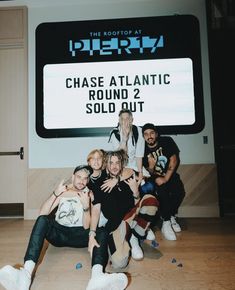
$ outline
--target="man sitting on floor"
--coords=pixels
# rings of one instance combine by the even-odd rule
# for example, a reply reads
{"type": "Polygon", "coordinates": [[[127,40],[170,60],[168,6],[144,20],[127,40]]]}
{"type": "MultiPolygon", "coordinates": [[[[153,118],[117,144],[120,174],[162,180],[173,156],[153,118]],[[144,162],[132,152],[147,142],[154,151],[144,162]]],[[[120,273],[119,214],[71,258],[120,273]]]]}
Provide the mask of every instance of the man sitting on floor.
{"type": "MultiPolygon", "coordinates": [[[[7,290],[29,290],[32,280],[32,274],[39,259],[45,239],[51,244],[58,247],[67,247],[82,248],[88,246],[90,221],[90,191],[87,186],[92,170],[88,165],[82,165],[75,168],[73,173],[71,186],[66,186],[62,181],[53,193],[41,207],[40,214],[35,223],[31,234],[24,260],[24,266],[18,269],[8,265],[0,269],[0,284],[4,286],[7,290]],[[52,218],[48,215],[57,207],[55,218],[52,218]]],[[[112,274],[104,273],[105,266],[104,261],[108,254],[107,241],[107,235],[100,229],[97,233],[97,238],[99,242],[100,246],[92,255],[92,275],[91,280],[96,282],[88,285],[88,290],[103,289],[109,290],[111,289],[122,290],[126,288],[128,281],[127,276],[123,273],[114,273],[112,274]]]]}

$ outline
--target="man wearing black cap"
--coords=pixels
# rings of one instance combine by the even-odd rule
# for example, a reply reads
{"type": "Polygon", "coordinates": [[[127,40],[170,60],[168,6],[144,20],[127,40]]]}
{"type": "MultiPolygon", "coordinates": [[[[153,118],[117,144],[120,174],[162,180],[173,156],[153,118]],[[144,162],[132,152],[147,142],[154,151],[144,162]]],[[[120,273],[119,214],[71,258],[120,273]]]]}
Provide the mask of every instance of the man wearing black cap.
{"type": "MultiPolygon", "coordinates": [[[[39,216],[34,224],[24,259],[24,266],[18,269],[8,265],[0,269],[0,283],[6,290],[29,290],[32,280],[32,274],[39,259],[45,239],[51,244],[57,247],[64,247],[83,248],[88,246],[90,221],[90,191],[87,186],[92,170],[90,166],[85,165],[81,165],[75,168],[72,177],[72,184],[67,186],[63,180],[44,203],[41,208],[39,216]],[[56,208],[55,219],[48,216],[56,208]]],[[[109,274],[98,272],[95,278],[104,289],[110,289],[110,279],[114,284],[127,285],[127,278],[125,274],[121,273],[109,274]],[[104,286],[108,284],[106,288],[104,286]]],[[[107,255],[107,244],[105,236],[100,242],[100,251],[97,251],[95,256],[92,257],[92,266],[98,265],[102,266],[103,255],[107,255]]]]}
{"type": "Polygon", "coordinates": [[[164,237],[168,240],[176,240],[176,233],[181,231],[180,225],[176,222],[176,216],[178,212],[178,209],[182,202],[185,195],[185,191],[184,186],[177,171],[180,162],[179,153],[180,152],[178,147],[172,138],[167,136],[160,136],[156,126],[151,123],[146,123],[142,128],[143,136],[145,140],[145,150],[143,162],[144,167],[148,170],[156,186],[156,191],[160,205],[159,209],[163,222],[161,230],[164,237]]]}

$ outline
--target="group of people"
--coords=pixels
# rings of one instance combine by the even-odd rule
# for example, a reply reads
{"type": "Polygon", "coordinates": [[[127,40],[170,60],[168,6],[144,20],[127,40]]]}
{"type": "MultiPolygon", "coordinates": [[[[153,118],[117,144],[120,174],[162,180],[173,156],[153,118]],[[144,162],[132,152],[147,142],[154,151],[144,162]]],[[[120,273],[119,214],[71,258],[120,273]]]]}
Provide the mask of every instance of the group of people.
{"type": "Polygon", "coordinates": [[[162,233],[167,240],[176,240],[176,233],[182,230],[176,220],[176,214],[185,194],[184,187],[177,170],[179,163],[179,149],[171,137],[162,137],[153,124],[147,123],[141,128],[134,125],[132,113],[128,110],[120,110],[118,126],[111,131],[109,140],[112,144],[114,151],[105,151],[101,149],[94,149],[87,155],[87,164],[76,167],[73,172],[71,184],[67,185],[62,181],[41,207],[39,215],[33,227],[24,259],[24,264],[19,270],[8,264],[0,269],[0,284],[8,290],[29,290],[35,270],[41,254],[45,239],[54,246],[61,247],[65,246],[78,248],[87,247],[91,257],[91,276],[87,285],[86,290],[112,289],[117,290],[127,289],[128,281],[126,274],[116,270],[126,267],[131,259],[142,260],[144,255],[140,242],[145,239],[155,240],[155,235],[151,229],[158,213],[162,220],[162,233]],[[109,260],[116,273],[106,273],[106,267],[109,260]],[[55,211],[54,216],[50,214],[55,211]]]}
{"type": "Polygon", "coordinates": [[[183,183],[177,171],[180,161],[179,155],[180,151],[178,147],[172,138],[168,136],[161,136],[157,127],[151,123],[144,124],[142,128],[134,125],[133,122],[133,115],[131,111],[126,109],[124,109],[119,112],[119,119],[118,126],[111,131],[109,141],[112,145],[114,150],[122,148],[127,152],[128,158],[128,162],[127,167],[132,169],[138,172],[140,179],[146,184],[141,187],[142,191],[147,192],[151,191],[155,193],[159,202],[159,215],[162,221],[161,231],[165,239],[170,240],[176,240],[177,238],[176,233],[180,232],[181,228],[177,220],[178,210],[185,196],[185,191],[183,183]]]}

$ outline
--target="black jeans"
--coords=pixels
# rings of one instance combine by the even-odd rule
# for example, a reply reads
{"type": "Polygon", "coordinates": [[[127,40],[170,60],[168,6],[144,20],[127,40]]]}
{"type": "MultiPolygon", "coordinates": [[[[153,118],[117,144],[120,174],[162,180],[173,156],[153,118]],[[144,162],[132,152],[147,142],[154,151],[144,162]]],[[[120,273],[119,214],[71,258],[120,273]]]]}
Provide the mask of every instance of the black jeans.
{"type": "MultiPolygon", "coordinates": [[[[29,242],[25,256],[23,261],[32,260],[37,264],[43,245],[45,239],[51,244],[57,247],[65,247],[82,248],[88,246],[89,234],[89,229],[85,229],[82,227],[68,227],[58,224],[54,219],[50,219],[47,215],[43,215],[38,217],[33,227],[29,242]]],[[[97,234],[96,239],[100,246],[93,249],[92,262],[92,266],[96,264],[101,264],[105,268],[107,264],[108,260],[108,235],[107,231],[103,228],[97,229],[97,234]]]]}
{"type": "Polygon", "coordinates": [[[92,266],[99,264],[103,266],[103,270],[105,270],[105,268],[108,262],[109,257],[108,250],[108,242],[109,234],[107,230],[105,228],[101,227],[102,228],[97,228],[96,235],[96,239],[100,247],[95,247],[93,248],[92,259],[92,266]]]}
{"type": "Polygon", "coordinates": [[[89,229],[86,230],[82,227],[69,227],[63,226],[57,223],[54,219],[50,219],[47,215],[40,215],[37,219],[32,230],[29,242],[25,256],[23,261],[32,260],[37,264],[43,245],[45,239],[51,244],[57,247],[69,247],[80,248],[87,247],[88,243],[89,235],[89,229]]]}
{"type": "Polygon", "coordinates": [[[168,182],[160,186],[156,186],[157,198],[159,201],[159,210],[160,214],[164,221],[165,220],[170,220],[170,216],[175,216],[178,212],[178,208],[179,208],[185,196],[185,191],[183,183],[180,178],[178,174],[175,175],[175,176],[171,178],[168,182]]]}

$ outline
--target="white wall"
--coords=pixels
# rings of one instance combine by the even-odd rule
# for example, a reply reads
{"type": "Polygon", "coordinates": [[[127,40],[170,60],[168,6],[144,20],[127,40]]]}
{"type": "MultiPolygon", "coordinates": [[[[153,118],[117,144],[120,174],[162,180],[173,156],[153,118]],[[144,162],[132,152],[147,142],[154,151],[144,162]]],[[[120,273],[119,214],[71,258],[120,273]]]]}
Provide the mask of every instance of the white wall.
{"type": "Polygon", "coordinates": [[[196,16],[199,20],[200,25],[201,43],[204,97],[205,119],[205,128],[199,134],[173,136],[181,151],[181,164],[193,164],[214,163],[214,154],[211,103],[209,70],[207,42],[205,0],[100,0],[52,0],[48,1],[42,0],[34,0],[22,1],[18,0],[7,2],[0,2],[0,6],[15,6],[26,5],[28,10],[29,74],[29,168],[52,168],[73,167],[78,164],[86,162],[86,156],[93,148],[102,148],[106,149],[110,148],[107,143],[108,137],[78,138],[43,139],[36,134],[35,127],[35,29],[40,23],[47,22],[70,21],[136,17],[159,16],[178,14],[190,14],[196,16]],[[203,136],[208,136],[208,144],[203,144],[203,136]]]}

